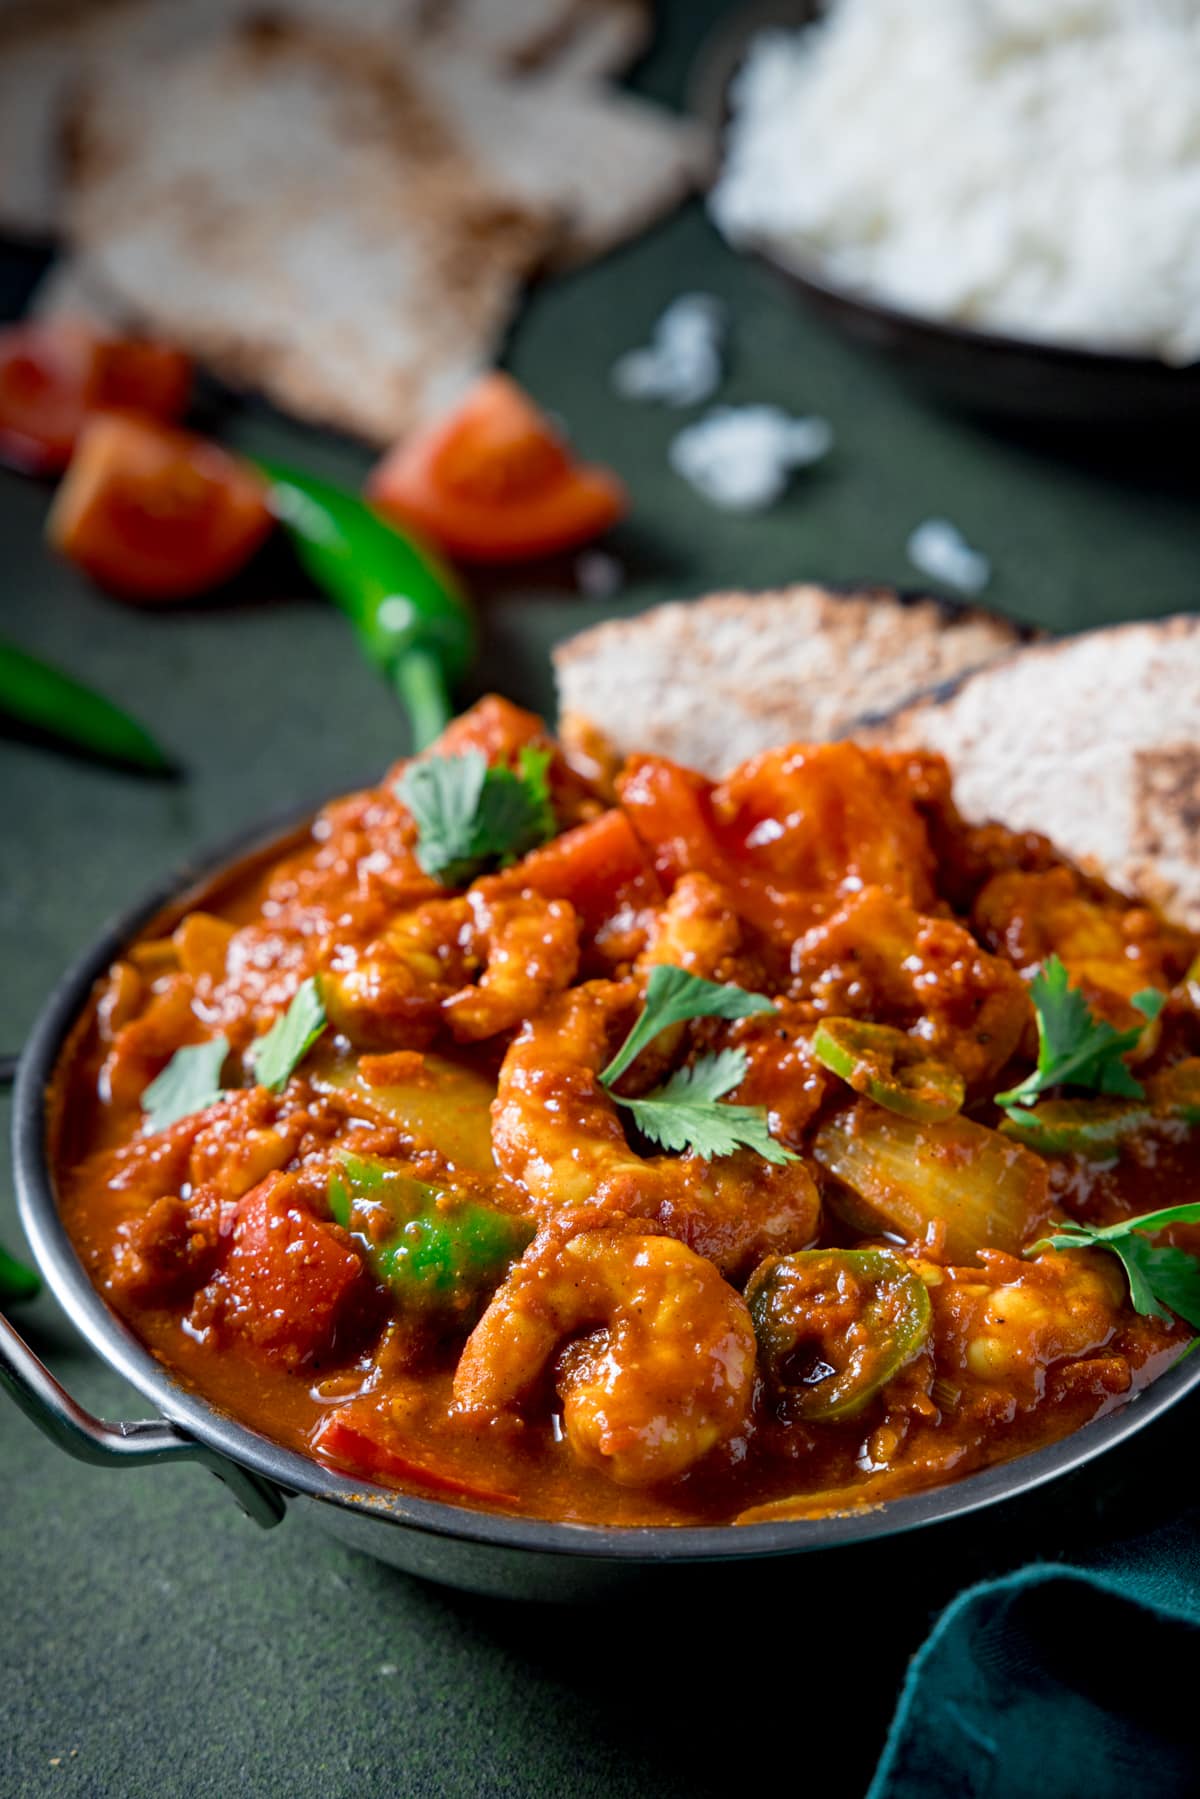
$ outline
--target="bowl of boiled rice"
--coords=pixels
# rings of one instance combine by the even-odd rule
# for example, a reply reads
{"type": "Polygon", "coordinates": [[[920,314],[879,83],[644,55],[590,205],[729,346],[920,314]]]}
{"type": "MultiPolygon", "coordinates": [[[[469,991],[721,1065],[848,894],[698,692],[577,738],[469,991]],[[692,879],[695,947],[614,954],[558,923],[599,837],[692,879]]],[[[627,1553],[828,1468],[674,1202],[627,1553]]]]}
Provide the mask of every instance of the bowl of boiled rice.
{"type": "Polygon", "coordinates": [[[712,218],[733,247],[765,257],[813,307],[851,336],[889,353],[942,394],[973,406],[1067,423],[1169,419],[1200,410],[1200,0],[919,0],[809,0],[751,10],[708,67],[707,87],[723,97],[724,159],[708,200],[712,218]]]}

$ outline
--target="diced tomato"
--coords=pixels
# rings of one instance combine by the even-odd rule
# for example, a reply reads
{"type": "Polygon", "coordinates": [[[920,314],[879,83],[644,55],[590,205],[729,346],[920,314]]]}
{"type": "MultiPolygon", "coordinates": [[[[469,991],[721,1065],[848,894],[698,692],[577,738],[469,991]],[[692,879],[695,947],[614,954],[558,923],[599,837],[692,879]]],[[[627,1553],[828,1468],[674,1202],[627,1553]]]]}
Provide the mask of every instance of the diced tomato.
{"type": "Polygon", "coordinates": [[[710,806],[711,785],[703,777],[664,758],[647,756],[631,759],[617,784],[621,801],[636,834],[650,851],[656,868],[668,887],[684,873],[700,871],[731,884],[733,880],[713,827],[710,806]]]}
{"type": "Polygon", "coordinates": [[[50,514],[47,533],[56,548],[86,571],[106,591],[138,603],[189,597],[221,584],[246,563],[272,528],[262,483],[249,468],[216,445],[190,433],[127,414],[99,413],[88,420],[50,514]]]}
{"type": "Polygon", "coordinates": [[[179,417],[186,407],[191,384],[191,363],[182,352],[150,341],[103,336],[81,322],[63,320],[23,324],[0,331],[0,460],[31,474],[56,474],[66,467],[86,417],[98,409],[124,409],[166,420],[179,417]]]}
{"type": "Polygon", "coordinates": [[[648,856],[625,814],[617,807],[564,833],[484,883],[488,890],[532,890],[547,898],[568,900],[591,931],[610,914],[621,891],[654,876],[648,856]]]}
{"type": "Polygon", "coordinates": [[[470,750],[482,751],[490,764],[514,763],[520,750],[529,747],[556,751],[557,747],[540,718],[499,695],[487,694],[450,723],[430,748],[430,753],[442,757],[459,756],[470,750]]]}
{"type": "Polygon", "coordinates": [[[516,1495],[437,1469],[398,1452],[380,1439],[378,1422],[369,1417],[360,1417],[351,1422],[342,1412],[333,1412],[320,1424],[313,1439],[314,1448],[331,1462],[352,1473],[382,1484],[422,1485],[434,1491],[452,1494],[496,1505],[515,1506],[518,1502],[516,1495]]]}
{"type": "Polygon", "coordinates": [[[614,524],[628,508],[622,483],[607,469],[579,463],[546,417],[510,377],[497,373],[484,377],[451,416],[398,444],[370,476],[367,495],[381,513],[420,532],[454,558],[477,563],[516,562],[547,555],[588,541],[614,524]]]}
{"type": "Polygon", "coordinates": [[[216,1282],[222,1323],[248,1346],[269,1359],[294,1367],[331,1351],[344,1327],[352,1328],[374,1291],[361,1257],[338,1227],[315,1216],[307,1207],[291,1174],[272,1174],[238,1203],[230,1248],[216,1282]]]}

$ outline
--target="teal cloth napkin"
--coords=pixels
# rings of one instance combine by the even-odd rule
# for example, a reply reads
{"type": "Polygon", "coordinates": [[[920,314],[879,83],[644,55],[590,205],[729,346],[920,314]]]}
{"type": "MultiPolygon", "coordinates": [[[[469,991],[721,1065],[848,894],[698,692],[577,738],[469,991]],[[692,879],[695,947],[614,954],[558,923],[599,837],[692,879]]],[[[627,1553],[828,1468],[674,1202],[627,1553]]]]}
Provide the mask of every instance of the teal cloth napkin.
{"type": "Polygon", "coordinates": [[[867,1799],[1126,1799],[1151,1792],[1158,1799],[1200,1794],[1200,1512],[1090,1559],[1088,1567],[1045,1562],[968,1588],[947,1607],[909,1668],[892,1726],[867,1799]]]}

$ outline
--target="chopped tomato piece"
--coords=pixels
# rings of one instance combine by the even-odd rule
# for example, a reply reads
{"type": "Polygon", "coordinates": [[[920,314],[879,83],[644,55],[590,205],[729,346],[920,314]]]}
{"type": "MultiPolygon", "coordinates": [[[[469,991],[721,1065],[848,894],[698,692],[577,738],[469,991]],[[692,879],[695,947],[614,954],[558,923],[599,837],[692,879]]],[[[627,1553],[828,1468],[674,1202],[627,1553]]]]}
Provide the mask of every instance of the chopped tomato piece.
{"type": "Polygon", "coordinates": [[[376,1433],[379,1427],[373,1418],[360,1418],[351,1423],[340,1411],[329,1415],[318,1427],[313,1439],[314,1447],[330,1461],[350,1472],[381,1483],[403,1482],[407,1485],[416,1483],[434,1490],[499,1505],[515,1506],[518,1502],[514,1495],[424,1464],[386,1445],[376,1433]]]}
{"type": "Polygon", "coordinates": [[[368,482],[367,495],[381,513],[425,535],[452,557],[468,562],[497,563],[528,560],[584,543],[610,527],[627,509],[627,494],[618,479],[605,468],[578,463],[549,420],[509,376],[495,373],[483,378],[453,415],[399,443],[376,469],[368,482]]]}
{"type": "Polygon", "coordinates": [[[705,778],[662,757],[642,756],[631,758],[617,784],[622,805],[630,817],[634,831],[651,853],[656,869],[669,888],[684,873],[699,871],[733,885],[734,880],[716,836],[711,815],[711,785],[705,778]]]}
{"type": "Polygon", "coordinates": [[[458,756],[472,750],[482,751],[491,765],[515,761],[520,750],[527,747],[557,751],[557,745],[547,731],[541,719],[500,695],[488,694],[475,703],[470,709],[453,719],[430,748],[430,754],[446,757],[458,756]]]}
{"type": "Polygon", "coordinates": [[[109,592],[134,601],[151,602],[197,595],[229,578],[249,559],[272,527],[261,481],[251,470],[220,447],[190,433],[127,414],[106,412],[88,419],[47,523],[51,542],[109,592]]]}
{"type": "Polygon", "coordinates": [[[87,415],[101,409],[124,409],[166,420],[179,417],[186,406],[191,384],[191,362],[182,352],[154,342],[103,336],[79,321],[25,323],[0,331],[0,460],[31,474],[56,474],[66,467],[87,415]]]}
{"type": "Polygon", "coordinates": [[[621,890],[652,875],[649,859],[625,814],[616,807],[593,820],[565,832],[547,844],[529,853],[518,863],[483,882],[488,891],[531,890],[548,899],[567,899],[588,927],[594,928],[609,912],[621,890]]]}
{"type": "Polygon", "coordinates": [[[272,1174],[238,1202],[229,1251],[212,1286],[200,1297],[208,1313],[214,1303],[223,1326],[261,1356],[295,1367],[332,1351],[344,1329],[352,1330],[375,1292],[362,1259],[338,1226],[317,1218],[306,1206],[292,1175],[272,1174]]]}

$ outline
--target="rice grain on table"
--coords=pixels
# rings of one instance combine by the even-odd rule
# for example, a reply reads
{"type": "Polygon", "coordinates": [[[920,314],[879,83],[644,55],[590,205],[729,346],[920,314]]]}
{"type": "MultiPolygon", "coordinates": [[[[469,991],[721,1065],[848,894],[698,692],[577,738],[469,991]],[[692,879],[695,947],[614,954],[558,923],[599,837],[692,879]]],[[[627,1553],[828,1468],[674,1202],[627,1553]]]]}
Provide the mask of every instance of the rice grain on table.
{"type": "Polygon", "coordinates": [[[796,33],[768,32],[757,38],[733,86],[726,163],[710,202],[715,220],[735,244],[766,243],[800,265],[910,311],[1031,338],[1155,355],[1178,365],[1200,358],[1200,0],[895,0],[836,0],[826,20],[796,33]]]}

